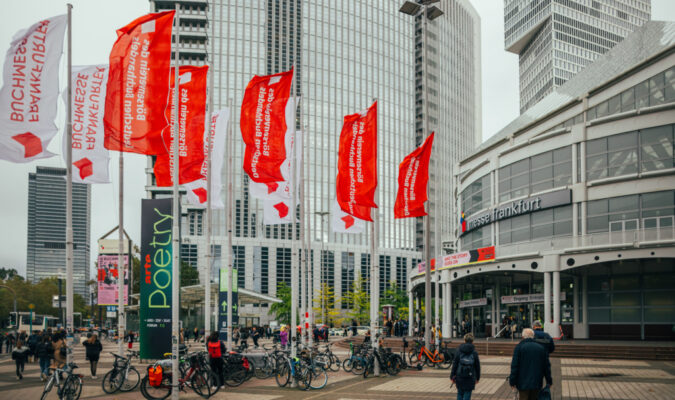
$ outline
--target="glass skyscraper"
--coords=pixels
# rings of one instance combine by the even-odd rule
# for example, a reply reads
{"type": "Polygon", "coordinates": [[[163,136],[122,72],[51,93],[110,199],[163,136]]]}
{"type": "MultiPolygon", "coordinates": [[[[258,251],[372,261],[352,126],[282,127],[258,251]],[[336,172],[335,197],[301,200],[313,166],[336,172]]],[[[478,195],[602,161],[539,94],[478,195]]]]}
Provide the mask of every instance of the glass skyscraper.
{"type": "MultiPolygon", "coordinates": [[[[394,220],[393,209],[397,189],[398,165],[424,135],[417,127],[420,116],[415,107],[421,99],[415,77],[419,75],[417,47],[421,45],[415,19],[399,12],[400,4],[394,1],[365,1],[331,2],[316,0],[221,0],[214,3],[191,1],[186,4],[193,10],[181,24],[181,38],[201,43],[190,48],[189,63],[207,56],[212,50],[206,39],[211,33],[210,21],[216,22],[214,64],[215,76],[214,109],[225,108],[230,98],[235,150],[233,178],[235,267],[239,270],[240,285],[275,296],[278,283],[291,283],[291,225],[262,226],[262,203],[249,196],[248,179],[241,168],[243,148],[239,126],[240,107],[246,85],[253,75],[263,75],[296,68],[295,94],[301,98],[298,109],[298,129],[305,132],[304,154],[307,236],[311,244],[311,257],[315,272],[313,286],[318,289],[320,276],[334,288],[336,298],[342,297],[356,277],[367,276],[370,264],[369,229],[361,234],[335,234],[330,227],[331,216],[319,213],[330,212],[335,196],[338,144],[344,116],[365,110],[374,100],[378,100],[378,190],[376,196],[378,219],[377,232],[380,273],[380,294],[393,281],[405,289],[410,268],[418,263],[420,253],[416,241],[416,222],[412,219],[394,220]]],[[[429,113],[436,119],[439,165],[451,166],[473,148],[480,133],[480,83],[478,19],[473,9],[462,11],[468,2],[443,0],[446,16],[433,22],[429,30],[435,32],[428,45],[434,49],[431,87],[435,90],[429,113]],[[461,41],[471,35],[470,52],[452,56],[451,51],[464,52],[461,41]],[[466,150],[450,151],[449,146],[460,142],[466,150]]],[[[184,206],[183,227],[184,253],[205,254],[206,246],[202,224],[202,210],[184,206]]],[[[225,212],[215,210],[213,232],[217,255],[226,244],[225,212]]],[[[171,192],[155,187],[151,172],[148,177],[148,196],[160,197],[171,192]]],[[[154,1],[152,10],[174,9],[172,1],[154,1]]],[[[204,257],[193,257],[195,266],[201,269],[205,262],[204,257]]],[[[449,184],[445,187],[448,209],[452,203],[449,184]]],[[[450,167],[442,167],[450,183],[450,167]]],[[[441,224],[444,228],[450,225],[452,218],[441,224]]],[[[225,183],[226,167],[222,172],[225,183]]],[[[227,199],[224,187],[222,197],[227,199]]]]}
{"type": "MultiPolygon", "coordinates": [[[[27,280],[33,282],[48,278],[60,277],[65,279],[66,255],[66,170],[62,168],[42,167],[38,166],[35,173],[29,173],[28,210],[27,280]]],[[[82,295],[88,301],[88,292],[90,249],[90,186],[86,184],[73,183],[72,191],[74,251],[73,255],[74,293],[82,295]]]]}
{"type": "Polygon", "coordinates": [[[504,20],[505,50],[519,55],[520,95],[520,112],[524,112],[555,89],[561,86],[579,71],[605,53],[630,33],[650,19],[651,13],[651,0],[504,0],[504,20]]]}

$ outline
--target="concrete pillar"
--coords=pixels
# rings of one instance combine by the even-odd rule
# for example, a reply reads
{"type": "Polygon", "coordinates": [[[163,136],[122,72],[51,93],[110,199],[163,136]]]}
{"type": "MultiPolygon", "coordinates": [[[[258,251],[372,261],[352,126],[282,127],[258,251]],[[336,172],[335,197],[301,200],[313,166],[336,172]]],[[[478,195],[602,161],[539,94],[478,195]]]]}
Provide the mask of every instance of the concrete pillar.
{"type": "Polygon", "coordinates": [[[491,328],[492,326],[491,332],[491,336],[495,336],[498,328],[497,309],[496,304],[497,300],[497,296],[496,289],[493,285],[492,289],[491,312],[491,328]]]}
{"type": "Polygon", "coordinates": [[[574,276],[573,281],[573,317],[574,315],[573,321],[575,325],[579,323],[580,322],[579,309],[579,292],[578,288],[579,284],[579,280],[578,276],[574,276]]]}
{"type": "Polygon", "coordinates": [[[496,284],[495,298],[496,308],[496,315],[495,313],[496,320],[496,324],[497,330],[496,328],[495,334],[498,333],[501,328],[501,286],[500,281],[501,280],[497,279],[496,284]]]}
{"type": "Polygon", "coordinates": [[[582,319],[583,335],[584,336],[580,338],[589,339],[590,337],[589,332],[589,328],[588,323],[589,325],[588,314],[588,277],[585,271],[582,278],[582,315],[581,313],[582,319]]]}
{"type": "Polygon", "coordinates": [[[452,282],[448,283],[448,312],[449,316],[448,320],[450,325],[449,336],[450,338],[454,337],[454,333],[453,329],[454,325],[454,315],[453,304],[454,306],[452,287],[452,282]]]}
{"type": "Polygon", "coordinates": [[[551,323],[551,272],[544,272],[544,325],[545,329],[544,330],[550,333],[548,328],[551,323]]]}
{"type": "Polygon", "coordinates": [[[409,298],[408,306],[409,310],[408,321],[408,333],[407,331],[408,336],[411,336],[413,331],[414,319],[414,301],[413,292],[408,292],[408,300],[409,298]]]}
{"type": "Polygon", "coordinates": [[[441,331],[444,338],[448,339],[451,338],[452,332],[451,304],[451,283],[444,283],[442,292],[443,296],[443,314],[441,331]]]}
{"type": "Polygon", "coordinates": [[[554,337],[560,337],[560,330],[561,312],[560,289],[560,271],[553,271],[553,322],[550,334],[554,337]]]}

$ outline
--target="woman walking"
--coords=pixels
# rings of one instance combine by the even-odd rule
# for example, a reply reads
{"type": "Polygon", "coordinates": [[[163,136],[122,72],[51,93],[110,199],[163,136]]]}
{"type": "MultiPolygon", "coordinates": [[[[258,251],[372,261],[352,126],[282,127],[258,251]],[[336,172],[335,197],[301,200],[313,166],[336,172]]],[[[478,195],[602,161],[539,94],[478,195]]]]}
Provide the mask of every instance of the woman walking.
{"type": "Polygon", "coordinates": [[[11,354],[12,359],[15,361],[16,366],[16,370],[17,380],[24,378],[22,374],[24,370],[25,362],[28,355],[28,348],[23,346],[23,342],[19,340],[16,344],[16,347],[11,354]]]}
{"type": "Polygon", "coordinates": [[[282,349],[285,349],[287,345],[288,341],[288,333],[286,325],[281,327],[280,336],[280,342],[282,349]]]}
{"type": "Polygon", "coordinates": [[[36,355],[38,359],[41,373],[41,380],[46,379],[48,375],[50,362],[53,351],[51,344],[51,340],[49,335],[44,334],[40,340],[37,346],[36,351],[36,355]]]}
{"type": "Polygon", "coordinates": [[[92,379],[97,379],[96,370],[97,372],[97,364],[99,360],[100,354],[103,348],[101,343],[98,339],[98,337],[95,333],[90,338],[83,343],[86,349],[86,358],[90,363],[90,367],[91,375],[92,379]]]}

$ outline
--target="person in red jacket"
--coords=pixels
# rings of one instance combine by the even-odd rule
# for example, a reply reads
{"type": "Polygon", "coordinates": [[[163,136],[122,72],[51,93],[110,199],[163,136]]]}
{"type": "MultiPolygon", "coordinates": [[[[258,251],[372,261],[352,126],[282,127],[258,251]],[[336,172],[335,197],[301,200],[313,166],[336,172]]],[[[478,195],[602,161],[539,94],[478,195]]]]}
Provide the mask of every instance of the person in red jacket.
{"type": "Polygon", "coordinates": [[[210,364],[211,368],[218,377],[219,381],[219,386],[221,386],[223,381],[223,365],[224,363],[222,357],[225,352],[225,346],[223,342],[219,338],[219,334],[216,330],[210,334],[206,344],[207,350],[209,354],[210,360],[210,364]]]}

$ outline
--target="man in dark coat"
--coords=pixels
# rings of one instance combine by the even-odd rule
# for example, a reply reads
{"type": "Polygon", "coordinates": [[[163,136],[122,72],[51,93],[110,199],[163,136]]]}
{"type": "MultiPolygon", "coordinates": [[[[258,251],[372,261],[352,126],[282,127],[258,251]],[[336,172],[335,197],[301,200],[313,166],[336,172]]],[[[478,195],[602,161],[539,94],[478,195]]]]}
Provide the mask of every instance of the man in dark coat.
{"type": "Polygon", "coordinates": [[[475,389],[475,385],[479,382],[481,373],[479,357],[473,344],[474,336],[470,332],[464,336],[465,342],[459,346],[457,354],[454,358],[450,378],[456,384],[458,393],[457,400],[471,400],[471,392],[475,389]]]}
{"type": "Polygon", "coordinates": [[[553,340],[551,336],[547,333],[543,331],[542,325],[540,321],[534,321],[532,328],[534,331],[535,336],[534,337],[535,341],[544,347],[549,355],[555,351],[555,345],[553,340]]]}
{"type": "Polygon", "coordinates": [[[535,332],[531,329],[527,328],[522,333],[523,339],[514,350],[511,366],[511,372],[509,378],[509,383],[512,388],[516,388],[519,392],[520,400],[537,400],[539,392],[542,387],[542,379],[546,378],[546,383],[549,387],[553,384],[551,374],[551,368],[548,354],[542,345],[538,344],[534,339],[535,332]]]}

